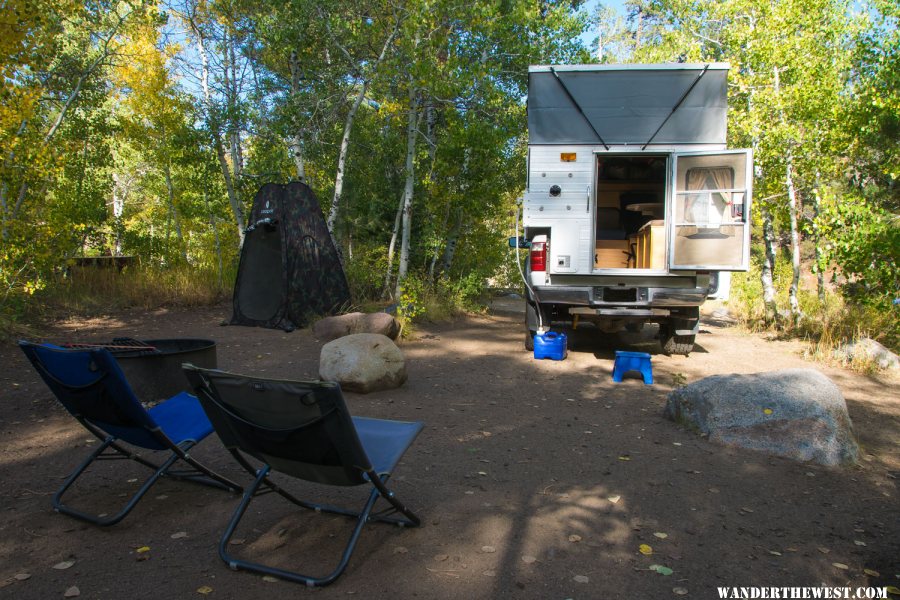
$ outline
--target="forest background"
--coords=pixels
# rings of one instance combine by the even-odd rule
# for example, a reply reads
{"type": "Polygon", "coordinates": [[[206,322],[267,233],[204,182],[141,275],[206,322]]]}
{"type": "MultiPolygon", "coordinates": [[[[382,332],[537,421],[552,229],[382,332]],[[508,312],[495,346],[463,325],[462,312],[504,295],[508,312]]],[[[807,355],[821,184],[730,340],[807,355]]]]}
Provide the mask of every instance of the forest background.
{"type": "Polygon", "coordinates": [[[499,287],[519,286],[506,242],[525,179],[527,67],[533,63],[729,62],[729,147],[753,147],[756,162],[753,269],[735,280],[731,307],[747,324],[805,336],[824,346],[868,334],[896,350],[900,344],[898,257],[900,253],[900,6],[892,0],[628,0],[615,7],[574,1],[340,0],[0,0],[0,331],[10,332],[57,309],[83,311],[123,304],[146,306],[211,302],[230,295],[250,203],[261,184],[301,179],[316,191],[358,303],[393,299],[409,319],[480,304],[488,281],[499,287]],[[67,268],[76,256],[137,256],[123,274],[79,272],[67,268]]]}

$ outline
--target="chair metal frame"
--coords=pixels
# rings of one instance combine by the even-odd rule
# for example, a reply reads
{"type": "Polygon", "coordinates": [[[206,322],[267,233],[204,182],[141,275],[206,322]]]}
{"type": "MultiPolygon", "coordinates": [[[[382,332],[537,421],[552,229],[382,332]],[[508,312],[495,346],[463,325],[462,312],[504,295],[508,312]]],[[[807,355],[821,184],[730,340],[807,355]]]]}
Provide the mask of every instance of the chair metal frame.
{"type": "MultiPolygon", "coordinates": [[[[186,439],[177,443],[170,438],[138,401],[112,355],[105,348],[83,349],[68,349],[20,340],[19,345],[35,368],[59,401],[82,426],[103,443],[85,458],[66,479],[51,501],[55,511],[99,526],[110,526],[119,523],[131,512],[156,481],[163,477],[188,481],[237,493],[244,491],[241,486],[205,466],[190,456],[189,452],[200,440],[186,439]],[[62,497],[94,462],[106,460],[130,460],[154,471],[118,512],[109,516],[91,514],[65,504],[62,497]],[[156,447],[147,443],[148,438],[138,439],[112,435],[91,421],[91,415],[82,413],[76,406],[60,397],[60,391],[84,391],[99,384],[104,387],[102,393],[126,407],[126,412],[145,417],[133,423],[124,423],[119,426],[132,427],[139,438],[146,434],[156,447]],[[88,385],[70,385],[51,372],[38,355],[41,350],[86,355],[91,363],[106,371],[88,385]],[[122,445],[120,441],[152,451],[171,452],[170,456],[160,464],[150,460],[122,445]],[[119,389],[127,391],[120,395],[113,395],[105,388],[103,380],[108,377],[116,378],[119,389]],[[175,470],[171,468],[180,460],[188,464],[190,469],[175,470]]],[[[183,392],[167,401],[190,395],[183,392]]]]}
{"type": "MultiPolygon", "coordinates": [[[[279,472],[252,451],[230,443],[229,434],[219,428],[223,416],[228,419],[245,420],[243,416],[237,414],[222,400],[210,378],[210,374],[233,377],[244,377],[216,370],[204,369],[184,363],[185,372],[210,419],[226,447],[240,465],[255,479],[245,490],[243,496],[222,536],[218,549],[220,557],[233,571],[241,569],[272,576],[313,587],[325,586],[335,582],[346,569],[364,526],[371,522],[392,524],[402,527],[419,527],[421,519],[401,502],[386,485],[391,473],[378,473],[367,459],[363,465],[354,465],[360,478],[359,484],[368,483],[372,485],[372,489],[362,509],[358,511],[301,500],[271,480],[271,472],[279,472]],[[270,493],[276,493],[294,505],[317,512],[335,514],[355,519],[356,523],[338,563],[332,572],[320,578],[239,558],[228,553],[229,543],[253,499],[270,493]],[[379,497],[386,500],[389,506],[378,512],[372,512],[379,497]],[[250,455],[263,463],[261,467],[255,467],[246,457],[250,455]],[[399,513],[400,517],[390,516],[399,513]]],[[[349,416],[338,384],[331,382],[281,382],[300,384],[329,391],[331,398],[339,405],[337,409],[349,416]]],[[[245,377],[245,379],[258,382],[275,381],[260,378],[245,377]]],[[[421,429],[421,423],[415,423],[419,426],[403,453],[421,429]]],[[[286,475],[303,480],[307,478],[286,473],[286,475]]],[[[354,425],[352,435],[358,439],[354,425]]],[[[358,485],[352,483],[332,485],[358,485]]]]}

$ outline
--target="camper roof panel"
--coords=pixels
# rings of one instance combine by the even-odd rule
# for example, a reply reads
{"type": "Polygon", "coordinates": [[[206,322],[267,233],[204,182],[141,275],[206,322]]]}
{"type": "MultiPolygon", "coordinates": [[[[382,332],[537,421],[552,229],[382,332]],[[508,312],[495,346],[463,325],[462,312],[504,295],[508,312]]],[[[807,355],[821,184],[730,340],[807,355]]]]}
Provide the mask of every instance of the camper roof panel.
{"type": "Polygon", "coordinates": [[[628,65],[627,70],[618,64],[615,69],[605,65],[545,67],[531,67],[529,75],[528,116],[529,144],[597,144],[603,142],[610,145],[642,145],[652,140],[652,144],[724,144],[726,133],[726,84],[727,66],[717,63],[707,68],[703,65],[628,65]]]}

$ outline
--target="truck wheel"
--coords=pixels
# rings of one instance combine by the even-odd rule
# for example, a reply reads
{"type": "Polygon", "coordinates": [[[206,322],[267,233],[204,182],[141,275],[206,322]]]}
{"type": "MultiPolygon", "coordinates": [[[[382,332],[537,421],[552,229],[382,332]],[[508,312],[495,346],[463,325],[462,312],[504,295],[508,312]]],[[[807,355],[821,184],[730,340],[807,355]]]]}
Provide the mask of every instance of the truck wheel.
{"type": "Polygon", "coordinates": [[[676,335],[670,332],[671,330],[665,326],[660,326],[660,342],[663,352],[668,355],[679,354],[687,356],[693,349],[695,342],[695,335],[676,335]]]}
{"type": "Polygon", "coordinates": [[[525,340],[524,342],[525,350],[529,352],[533,352],[534,348],[534,336],[537,332],[526,329],[525,334],[525,340]]]}

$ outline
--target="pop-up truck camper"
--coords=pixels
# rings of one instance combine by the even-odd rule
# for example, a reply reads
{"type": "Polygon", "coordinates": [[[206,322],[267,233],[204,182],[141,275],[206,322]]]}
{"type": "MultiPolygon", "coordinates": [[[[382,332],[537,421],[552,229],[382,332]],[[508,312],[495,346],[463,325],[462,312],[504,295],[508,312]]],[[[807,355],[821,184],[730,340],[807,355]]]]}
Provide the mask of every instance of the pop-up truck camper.
{"type": "Polygon", "coordinates": [[[526,296],[526,348],[533,348],[533,334],[557,321],[593,322],[601,333],[639,329],[646,323],[658,323],[660,342],[665,353],[689,354],[699,327],[699,308],[708,297],[711,277],[717,272],[746,271],[749,263],[749,247],[752,158],[750,150],[726,149],[726,96],[728,64],[700,64],[539,66],[530,67],[527,105],[529,134],[526,190],[521,204],[524,235],[510,243],[530,248],[524,272],[528,290],[526,296]]]}

